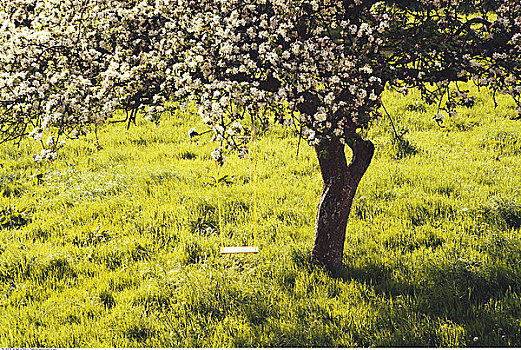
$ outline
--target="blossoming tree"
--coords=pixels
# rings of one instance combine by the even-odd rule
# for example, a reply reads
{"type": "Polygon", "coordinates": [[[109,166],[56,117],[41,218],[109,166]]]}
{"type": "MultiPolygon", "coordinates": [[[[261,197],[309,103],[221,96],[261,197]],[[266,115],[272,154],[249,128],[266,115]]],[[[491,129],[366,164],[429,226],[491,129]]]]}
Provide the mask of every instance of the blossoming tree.
{"type": "MultiPolygon", "coordinates": [[[[290,114],[301,128],[303,137],[315,148],[324,184],[316,218],[313,260],[331,267],[341,264],[348,216],[357,187],[375,152],[371,141],[362,139],[361,132],[377,114],[381,103],[379,97],[385,87],[405,93],[411,88],[418,88],[428,103],[438,103],[438,113],[433,117],[440,121],[444,114],[455,115],[457,105],[473,106],[474,98],[459,88],[457,82],[473,80],[477,85],[490,87],[495,91],[513,96],[521,115],[520,99],[521,9],[519,1],[463,1],[441,0],[398,1],[352,0],[259,0],[246,3],[238,0],[216,0],[192,1],[178,0],[179,17],[185,24],[178,32],[185,42],[186,60],[179,63],[179,70],[189,73],[187,92],[197,99],[203,119],[214,132],[215,138],[231,149],[240,147],[241,134],[245,131],[239,124],[247,114],[261,120],[270,115],[280,120],[282,113],[290,114]],[[352,159],[348,164],[344,150],[346,144],[352,151],[352,159]]],[[[223,161],[219,148],[213,154],[217,160],[223,161]]]]}
{"type": "Polygon", "coordinates": [[[56,150],[64,144],[66,138],[75,138],[85,132],[85,126],[102,123],[111,118],[116,110],[123,110],[127,116],[121,121],[134,122],[138,112],[146,113],[148,119],[156,119],[164,109],[164,104],[171,92],[168,70],[177,59],[166,39],[170,24],[169,13],[160,2],[120,1],[91,0],[87,1],[35,0],[0,0],[0,143],[11,140],[19,141],[26,135],[42,143],[43,150],[34,157],[36,161],[53,160],[56,156],[56,150]]]}
{"type": "Polygon", "coordinates": [[[105,0],[2,0],[0,8],[0,133],[4,140],[18,140],[26,134],[40,140],[43,132],[54,132],[37,159],[54,157],[60,135],[75,136],[84,125],[104,122],[119,108],[130,112],[127,121],[134,119],[137,109],[155,116],[161,112],[167,99],[190,99],[198,105],[201,116],[220,145],[211,155],[221,163],[227,150],[243,152],[256,125],[269,123],[273,119],[296,129],[315,148],[324,183],[316,218],[313,260],[331,267],[341,264],[348,216],[357,187],[372,159],[375,147],[360,134],[379,113],[381,92],[386,88],[405,93],[411,88],[418,88],[426,102],[438,104],[437,120],[455,113],[458,105],[472,106],[474,99],[456,83],[473,80],[477,85],[490,87],[495,92],[511,95],[521,111],[521,33],[521,6],[518,0],[420,0],[416,1],[336,0],[162,0],[127,1],[105,0]],[[352,151],[352,159],[348,163],[345,153],[346,144],[352,151]]]}

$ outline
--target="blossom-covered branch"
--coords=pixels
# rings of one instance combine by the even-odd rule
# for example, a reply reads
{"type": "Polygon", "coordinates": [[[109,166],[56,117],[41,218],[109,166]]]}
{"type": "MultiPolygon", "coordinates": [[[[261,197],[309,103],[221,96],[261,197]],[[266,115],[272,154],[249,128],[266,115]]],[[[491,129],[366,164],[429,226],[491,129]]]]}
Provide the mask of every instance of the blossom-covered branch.
{"type": "Polygon", "coordinates": [[[196,103],[202,118],[222,146],[244,151],[254,122],[268,124],[267,117],[296,128],[314,146],[324,139],[336,138],[343,143],[359,128],[366,128],[378,112],[380,96],[386,87],[406,94],[410,88],[419,88],[425,101],[439,105],[436,119],[440,120],[444,114],[455,115],[457,105],[471,106],[475,99],[452,82],[469,81],[513,97],[521,114],[521,62],[521,8],[518,0],[477,1],[422,0],[414,1],[312,0],[255,0],[246,2],[235,0],[148,0],[144,1],[88,0],[2,0],[0,14],[0,140],[18,140],[27,135],[41,141],[44,133],[52,132],[56,140],[81,134],[85,126],[102,123],[111,118],[118,109],[127,111],[123,120],[129,124],[141,113],[151,120],[158,120],[168,100],[190,99],[196,103]]]}

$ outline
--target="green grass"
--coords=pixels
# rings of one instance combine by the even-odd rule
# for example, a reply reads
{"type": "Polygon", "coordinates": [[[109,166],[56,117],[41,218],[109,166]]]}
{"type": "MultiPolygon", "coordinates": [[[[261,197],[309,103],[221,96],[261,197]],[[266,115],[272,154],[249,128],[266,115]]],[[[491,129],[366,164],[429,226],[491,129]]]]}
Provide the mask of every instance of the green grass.
{"type": "MultiPolygon", "coordinates": [[[[315,213],[322,183],[313,149],[304,145],[296,159],[297,139],[287,131],[274,127],[259,142],[258,223],[260,254],[242,256],[219,256],[217,193],[213,184],[215,171],[207,139],[188,140],[187,129],[201,122],[183,111],[163,120],[159,127],[144,122],[126,132],[124,125],[109,126],[98,131],[102,150],[96,150],[92,133],[84,140],[70,141],[40,182],[32,176],[43,170],[31,160],[38,146],[30,141],[19,146],[1,145],[0,158],[0,347],[98,347],[401,346],[521,346],[521,140],[520,123],[506,118],[516,111],[505,99],[495,111],[489,94],[482,91],[476,107],[462,110],[456,118],[446,120],[442,129],[433,121],[434,109],[416,102],[417,96],[386,96],[386,105],[398,126],[409,128],[402,143],[392,139],[387,118],[375,123],[368,136],[376,143],[376,156],[360,185],[348,225],[343,268],[333,273],[309,264],[315,213]]],[[[231,180],[221,185],[225,242],[229,245],[252,244],[252,187],[249,182],[250,162],[230,155],[222,171],[231,180]]]]}

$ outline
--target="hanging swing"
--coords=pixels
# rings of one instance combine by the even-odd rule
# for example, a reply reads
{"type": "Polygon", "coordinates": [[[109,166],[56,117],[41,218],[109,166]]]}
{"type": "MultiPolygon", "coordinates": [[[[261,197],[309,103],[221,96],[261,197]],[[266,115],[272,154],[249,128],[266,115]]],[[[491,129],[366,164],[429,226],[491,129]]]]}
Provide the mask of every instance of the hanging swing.
{"type": "Polygon", "coordinates": [[[255,254],[259,252],[257,241],[257,157],[255,127],[254,125],[252,135],[252,140],[250,144],[250,150],[253,150],[253,158],[251,158],[250,173],[250,183],[252,183],[254,188],[253,197],[253,230],[254,246],[224,246],[224,235],[222,223],[222,210],[220,190],[219,171],[219,165],[216,159],[215,161],[216,177],[216,184],[218,200],[218,214],[220,237],[221,242],[220,249],[220,254],[255,254]]]}

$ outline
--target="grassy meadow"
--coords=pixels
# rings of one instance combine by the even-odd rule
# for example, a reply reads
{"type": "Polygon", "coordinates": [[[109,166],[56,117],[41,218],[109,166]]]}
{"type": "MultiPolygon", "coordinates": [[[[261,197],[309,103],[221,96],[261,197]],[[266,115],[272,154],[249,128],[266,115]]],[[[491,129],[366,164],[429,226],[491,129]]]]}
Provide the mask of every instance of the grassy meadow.
{"type": "MultiPolygon", "coordinates": [[[[343,268],[333,273],[309,264],[315,214],[322,183],[313,149],[304,144],[296,156],[298,140],[289,130],[274,126],[259,139],[258,180],[258,255],[221,256],[214,164],[207,136],[190,140],[186,134],[193,125],[201,129],[199,118],[183,110],[163,118],[159,126],[142,121],[128,131],[121,123],[100,128],[97,133],[102,149],[97,151],[94,132],[82,140],[70,141],[49,169],[34,163],[31,156],[41,148],[32,140],[17,146],[0,144],[0,347],[144,347],[425,346],[463,347],[474,346],[521,346],[521,121],[509,120],[516,110],[505,97],[494,110],[490,93],[481,90],[475,108],[459,110],[459,116],[446,119],[440,128],[433,119],[434,108],[417,102],[418,95],[385,95],[385,104],[400,132],[408,128],[402,139],[393,138],[387,117],[375,123],[366,135],[376,143],[376,155],[359,188],[348,224],[343,268]]],[[[225,245],[253,245],[252,192],[249,161],[230,155],[220,173],[227,176],[221,183],[225,245]]]]}

